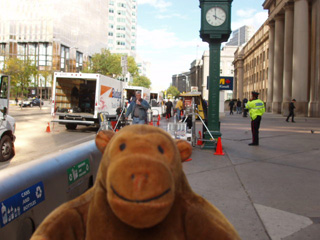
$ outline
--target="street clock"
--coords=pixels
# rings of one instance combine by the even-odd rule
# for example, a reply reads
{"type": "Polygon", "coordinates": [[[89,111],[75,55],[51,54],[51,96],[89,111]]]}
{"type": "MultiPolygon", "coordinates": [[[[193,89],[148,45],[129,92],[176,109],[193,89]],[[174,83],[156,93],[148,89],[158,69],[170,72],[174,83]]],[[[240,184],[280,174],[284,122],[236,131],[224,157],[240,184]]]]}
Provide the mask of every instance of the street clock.
{"type": "Polygon", "coordinates": [[[233,0],[200,0],[201,16],[201,22],[200,37],[204,40],[202,41],[210,42],[211,40],[215,41],[219,41],[223,42],[228,40],[231,32],[231,4],[233,0]]]}
{"type": "MultiPolygon", "coordinates": [[[[209,43],[210,55],[209,62],[210,60],[208,83],[209,87],[208,102],[209,107],[207,116],[208,118],[208,127],[211,134],[206,132],[204,136],[208,140],[212,136],[216,139],[221,136],[220,128],[219,111],[220,89],[220,59],[221,43],[227,41],[231,33],[231,4],[233,0],[200,0],[201,16],[201,23],[200,36],[202,40],[209,43]]],[[[204,147],[209,149],[214,148],[214,143],[211,141],[205,141],[204,147]]]]}

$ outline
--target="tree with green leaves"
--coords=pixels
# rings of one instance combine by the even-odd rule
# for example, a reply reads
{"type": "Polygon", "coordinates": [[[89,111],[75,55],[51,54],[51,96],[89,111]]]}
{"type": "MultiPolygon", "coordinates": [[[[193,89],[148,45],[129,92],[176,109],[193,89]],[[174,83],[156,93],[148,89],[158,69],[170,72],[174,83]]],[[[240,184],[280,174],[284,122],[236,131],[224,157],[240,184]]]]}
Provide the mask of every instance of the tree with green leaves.
{"type": "MultiPolygon", "coordinates": [[[[98,73],[115,78],[122,76],[121,58],[122,54],[112,54],[109,50],[105,49],[101,49],[101,53],[97,53],[92,56],[92,62],[91,66],[87,65],[86,64],[82,72],[94,73],[98,73]]],[[[128,56],[128,72],[134,77],[138,75],[138,68],[136,63],[133,57],[132,56],[128,56]]]]}
{"type": "Polygon", "coordinates": [[[135,77],[134,77],[132,82],[129,82],[129,85],[132,86],[139,86],[147,88],[150,88],[151,84],[151,83],[150,79],[144,76],[137,76],[135,77]]]}
{"type": "Polygon", "coordinates": [[[180,94],[179,90],[174,86],[171,85],[167,90],[167,95],[170,94],[172,94],[173,97],[178,97],[180,94]]]}
{"type": "Polygon", "coordinates": [[[21,60],[17,58],[9,58],[4,62],[4,66],[3,73],[11,76],[11,84],[13,91],[14,95],[26,96],[28,93],[28,89],[30,85],[32,80],[32,76],[35,77],[38,73],[37,67],[36,66],[32,61],[28,60],[21,60]]]}

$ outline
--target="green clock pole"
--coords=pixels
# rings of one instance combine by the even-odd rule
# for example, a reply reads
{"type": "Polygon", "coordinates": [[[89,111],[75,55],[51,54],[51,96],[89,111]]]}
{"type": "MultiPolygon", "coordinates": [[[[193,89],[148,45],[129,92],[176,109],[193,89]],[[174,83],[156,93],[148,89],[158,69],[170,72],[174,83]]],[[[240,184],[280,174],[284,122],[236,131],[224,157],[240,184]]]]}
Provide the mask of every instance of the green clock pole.
{"type": "MultiPolygon", "coordinates": [[[[220,51],[221,45],[220,41],[210,41],[209,44],[210,53],[209,66],[209,93],[208,106],[209,104],[208,113],[208,127],[212,136],[216,139],[216,138],[221,137],[220,126],[219,112],[220,90],[220,51]]],[[[206,141],[203,147],[205,149],[213,149],[215,146],[214,142],[206,141]]],[[[210,139],[211,137],[209,133],[206,133],[205,136],[206,139],[210,139]]]]}

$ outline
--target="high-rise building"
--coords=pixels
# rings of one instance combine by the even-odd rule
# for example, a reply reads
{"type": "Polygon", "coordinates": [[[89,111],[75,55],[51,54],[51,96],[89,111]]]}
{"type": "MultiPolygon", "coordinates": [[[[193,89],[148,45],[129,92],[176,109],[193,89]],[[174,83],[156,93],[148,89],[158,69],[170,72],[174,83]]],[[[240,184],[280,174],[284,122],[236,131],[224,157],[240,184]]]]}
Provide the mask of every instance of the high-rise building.
{"type": "Polygon", "coordinates": [[[255,32],[255,30],[253,26],[249,26],[245,25],[236,30],[232,32],[232,35],[228,42],[225,44],[228,46],[240,46],[244,44],[249,41],[254,34],[255,32]]]}
{"type": "MultiPolygon", "coordinates": [[[[82,70],[86,61],[90,61],[90,56],[95,53],[100,52],[102,48],[107,48],[108,32],[106,14],[108,11],[108,0],[70,0],[66,1],[62,0],[9,0],[0,0],[1,9],[0,20],[0,69],[3,68],[5,59],[12,57],[16,57],[22,60],[28,59],[35,63],[39,70],[77,72],[82,70]]],[[[41,85],[43,90],[43,96],[48,96],[50,92],[50,80],[46,81],[40,74],[39,79],[35,80],[33,85],[41,85]]]]}
{"type": "Polygon", "coordinates": [[[113,53],[127,54],[127,55],[135,57],[136,53],[136,38],[137,16],[137,0],[109,0],[108,13],[108,49],[113,53]]]}

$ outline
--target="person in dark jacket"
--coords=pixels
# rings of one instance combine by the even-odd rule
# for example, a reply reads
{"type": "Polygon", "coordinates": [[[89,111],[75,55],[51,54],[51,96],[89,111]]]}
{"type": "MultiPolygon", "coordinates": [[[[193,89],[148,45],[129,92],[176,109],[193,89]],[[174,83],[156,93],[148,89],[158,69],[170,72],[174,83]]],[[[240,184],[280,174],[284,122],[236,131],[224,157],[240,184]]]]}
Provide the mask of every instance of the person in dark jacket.
{"type": "Polygon", "coordinates": [[[292,122],[296,122],[294,120],[294,110],[295,108],[294,103],[297,101],[294,99],[292,99],[291,103],[289,105],[289,114],[286,120],[286,122],[289,122],[289,118],[292,117],[292,122]]]}
{"type": "Polygon", "coordinates": [[[233,102],[232,98],[229,104],[230,110],[230,115],[234,115],[233,114],[234,100],[233,102]]]}
{"type": "Polygon", "coordinates": [[[237,114],[241,114],[241,104],[242,104],[240,99],[238,98],[236,105],[237,114]]]}
{"type": "Polygon", "coordinates": [[[165,103],[166,107],[166,115],[167,119],[171,118],[171,113],[173,105],[170,99],[167,99],[169,100],[165,103]]]}
{"type": "Polygon", "coordinates": [[[127,121],[129,114],[131,114],[132,120],[132,124],[146,124],[147,122],[147,111],[150,107],[150,104],[149,106],[148,102],[141,98],[141,93],[142,92],[138,91],[135,93],[135,97],[136,97],[130,104],[125,115],[127,121]]]}

